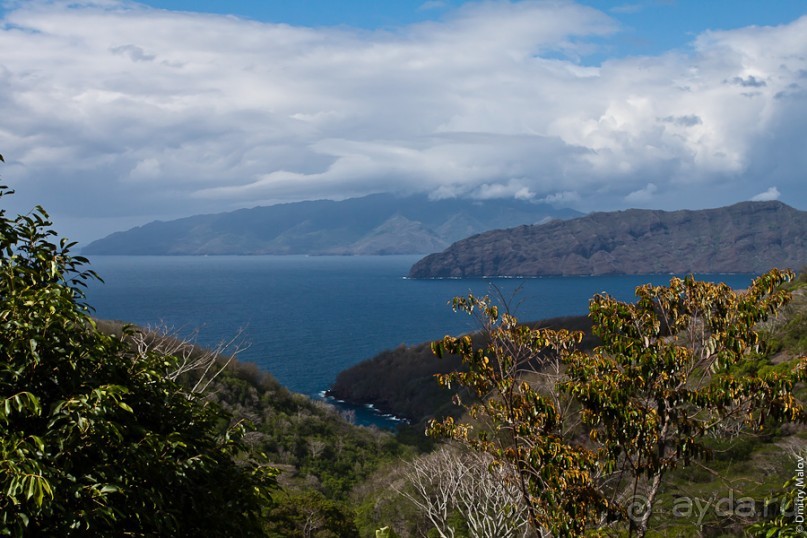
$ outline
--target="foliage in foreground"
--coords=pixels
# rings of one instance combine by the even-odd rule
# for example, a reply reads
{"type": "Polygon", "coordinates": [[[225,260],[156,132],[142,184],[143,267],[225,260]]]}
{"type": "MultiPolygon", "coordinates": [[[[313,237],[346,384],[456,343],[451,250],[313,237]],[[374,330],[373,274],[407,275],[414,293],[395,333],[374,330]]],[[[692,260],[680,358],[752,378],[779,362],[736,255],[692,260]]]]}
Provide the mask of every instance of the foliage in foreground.
{"type": "MultiPolygon", "coordinates": [[[[132,336],[138,348],[181,357],[185,363],[204,363],[205,367],[194,369],[177,377],[178,382],[189,388],[205,384],[204,400],[216,403],[236,419],[249,421],[252,427],[246,438],[252,450],[262,453],[283,472],[278,478],[282,486],[296,490],[306,489],[315,490],[332,500],[345,500],[353,488],[365,480],[384,463],[407,457],[414,451],[396,439],[392,432],[353,425],[333,406],[290,391],[284,387],[269,373],[261,370],[253,363],[240,361],[232,355],[238,352],[238,336],[211,350],[193,344],[193,336],[178,336],[169,328],[147,328],[132,336]]],[[[98,321],[98,327],[107,334],[119,333],[124,325],[118,322],[98,321]]]]}
{"type": "MultiPolygon", "coordinates": [[[[45,211],[38,206],[31,214],[10,218],[0,208],[0,534],[14,535],[89,536],[127,535],[142,536],[262,535],[262,511],[269,506],[276,483],[276,470],[244,457],[243,428],[238,424],[219,436],[219,423],[228,420],[216,406],[204,403],[165,376],[176,367],[176,358],[157,353],[134,354],[121,338],[100,333],[83,305],[82,285],[95,274],[83,268],[87,260],[71,255],[71,242],[58,240],[45,211]]],[[[0,197],[10,194],[3,186],[0,197]]]]}
{"type": "Polygon", "coordinates": [[[454,308],[479,315],[490,338],[485,346],[475,346],[469,337],[447,337],[433,345],[436,355],[459,354],[468,369],[440,376],[443,386],[470,389],[477,398],[466,406],[471,421],[459,423],[450,418],[430,425],[430,433],[456,439],[475,450],[490,454],[508,470],[528,510],[528,518],[534,530],[560,536],[579,535],[593,528],[625,529],[629,535],[645,536],[664,476],[670,471],[709,458],[711,439],[763,431],[781,423],[805,421],[804,405],[793,396],[796,385],[807,377],[807,356],[773,368],[748,368],[748,362],[757,363],[765,345],[755,328],[789,301],[790,293],[780,287],[793,274],[774,270],[756,279],[747,292],[734,292],[728,286],[674,278],[667,287],[642,286],[637,289],[638,302],[630,305],[600,294],[591,301],[591,315],[602,344],[589,354],[576,350],[582,334],[525,327],[507,313],[501,315],[488,298],[456,298],[454,308]]]}

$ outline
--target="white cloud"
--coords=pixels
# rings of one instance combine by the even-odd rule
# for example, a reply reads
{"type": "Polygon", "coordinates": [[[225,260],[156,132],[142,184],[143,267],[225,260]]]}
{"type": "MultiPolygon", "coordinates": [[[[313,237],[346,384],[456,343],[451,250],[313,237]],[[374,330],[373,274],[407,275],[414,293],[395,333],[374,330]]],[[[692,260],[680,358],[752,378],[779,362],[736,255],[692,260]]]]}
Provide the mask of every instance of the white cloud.
{"type": "Polygon", "coordinates": [[[552,193],[540,199],[540,201],[558,206],[575,205],[580,201],[581,197],[579,193],[574,191],[564,191],[560,192],[552,193]]]}
{"type": "Polygon", "coordinates": [[[471,193],[471,197],[480,200],[508,198],[512,198],[526,200],[532,199],[534,195],[524,183],[521,179],[512,179],[504,183],[495,183],[491,184],[487,183],[481,185],[471,193]]]}
{"type": "Polygon", "coordinates": [[[774,201],[779,199],[781,195],[780,191],[775,187],[771,187],[764,192],[758,194],[752,197],[750,201],[774,201]]]}
{"type": "Polygon", "coordinates": [[[636,190],[628,194],[625,198],[626,202],[633,204],[645,204],[653,200],[659,188],[653,183],[649,183],[641,189],[636,190]]]}
{"type": "Polygon", "coordinates": [[[132,2],[69,2],[32,0],[7,13],[0,37],[0,69],[0,148],[9,163],[2,176],[16,187],[20,204],[40,203],[69,218],[161,218],[290,200],[345,197],[378,191],[429,192],[433,197],[518,196],[569,204],[579,209],[614,209],[637,202],[670,208],[717,206],[754,196],[763,177],[799,200],[807,200],[801,174],[807,165],[807,17],[779,27],[756,27],[698,35],[690,53],[674,52],[655,57],[614,59],[597,66],[582,66],[574,60],[592,46],[591,38],[606,39],[619,28],[605,13],[569,2],[480,2],[449,11],[443,20],[378,32],[341,28],[310,28],[150,9],[132,2]]]}

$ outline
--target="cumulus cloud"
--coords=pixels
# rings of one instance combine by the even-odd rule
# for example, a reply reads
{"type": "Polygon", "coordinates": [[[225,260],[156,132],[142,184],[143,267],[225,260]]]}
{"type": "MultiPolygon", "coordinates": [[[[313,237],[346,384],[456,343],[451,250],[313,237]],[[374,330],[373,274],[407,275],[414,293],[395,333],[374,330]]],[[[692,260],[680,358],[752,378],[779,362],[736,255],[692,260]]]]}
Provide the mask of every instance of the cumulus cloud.
{"type": "Polygon", "coordinates": [[[750,201],[774,201],[780,199],[781,194],[775,185],[774,187],[771,187],[764,192],[758,194],[752,197],[750,201]]]}
{"type": "Polygon", "coordinates": [[[807,16],[779,27],[754,27],[702,34],[694,40],[690,51],[610,60],[593,67],[578,62],[597,41],[617,36],[618,24],[605,13],[569,2],[511,1],[470,3],[446,12],[443,19],[384,31],[297,27],[212,15],[172,12],[116,0],[74,2],[31,0],[6,13],[0,32],[0,61],[0,147],[8,162],[3,177],[17,187],[19,203],[41,203],[68,218],[146,220],[292,200],[346,197],[381,191],[429,193],[433,197],[529,197],[583,209],[615,209],[638,202],[668,208],[722,205],[754,196],[762,177],[801,200],[807,199],[802,178],[807,111],[807,16]]]}

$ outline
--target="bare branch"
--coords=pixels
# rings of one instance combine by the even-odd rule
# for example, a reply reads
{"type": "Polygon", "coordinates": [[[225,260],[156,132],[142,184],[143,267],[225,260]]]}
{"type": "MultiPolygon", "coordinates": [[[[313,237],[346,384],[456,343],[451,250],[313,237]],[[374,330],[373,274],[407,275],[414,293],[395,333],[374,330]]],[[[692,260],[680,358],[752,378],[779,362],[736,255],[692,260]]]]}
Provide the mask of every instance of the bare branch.
{"type": "Polygon", "coordinates": [[[249,348],[243,344],[243,330],[239,330],[231,339],[223,341],[213,348],[204,348],[195,344],[198,331],[188,338],[182,338],[175,329],[165,326],[155,326],[131,333],[130,340],[137,357],[141,357],[155,353],[175,357],[178,361],[174,369],[166,373],[166,377],[174,382],[187,378],[190,382],[187,397],[191,398],[197,395],[205,393],[210,385],[229,365],[240,353],[249,348]]]}

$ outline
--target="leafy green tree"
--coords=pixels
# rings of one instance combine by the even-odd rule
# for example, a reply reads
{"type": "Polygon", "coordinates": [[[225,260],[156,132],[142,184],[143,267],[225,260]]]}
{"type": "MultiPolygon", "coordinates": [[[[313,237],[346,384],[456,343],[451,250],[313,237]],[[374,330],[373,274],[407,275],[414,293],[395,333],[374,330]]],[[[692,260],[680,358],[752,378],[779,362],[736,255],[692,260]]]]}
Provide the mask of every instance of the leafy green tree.
{"type": "Polygon", "coordinates": [[[797,383],[806,378],[807,357],[793,363],[790,368],[746,369],[745,364],[756,359],[765,346],[755,328],[789,301],[791,293],[780,286],[794,277],[791,272],[773,270],[755,279],[747,290],[738,292],[723,284],[696,281],[693,277],[671,279],[669,286],[641,286],[636,289],[637,303],[627,304],[606,295],[596,295],[590,304],[590,314],[602,343],[591,355],[578,353],[568,356],[567,380],[562,386],[582,404],[581,419],[591,430],[590,435],[605,452],[605,469],[612,474],[612,484],[627,484],[627,490],[611,486],[614,501],[620,495],[629,520],[629,534],[645,535],[664,474],[672,468],[709,457],[708,439],[715,436],[735,436],[745,431],[760,431],[773,425],[805,419],[804,407],[792,394],[797,383]]]}
{"type": "MultiPolygon", "coordinates": [[[[96,275],[85,267],[88,260],[70,253],[75,244],[58,238],[45,211],[39,206],[29,214],[11,218],[0,208],[0,534],[63,536],[245,536],[262,534],[262,517],[276,484],[276,471],[247,457],[242,441],[243,425],[236,424],[221,435],[221,423],[229,420],[216,406],[209,405],[165,376],[177,368],[177,358],[158,353],[137,353],[128,346],[123,335],[107,336],[98,331],[84,301],[83,286],[96,275]]],[[[12,192],[0,186],[0,199],[12,192]]]]}
{"type": "Polygon", "coordinates": [[[724,285],[673,278],[668,286],[639,286],[637,303],[625,303],[603,294],[593,297],[589,313],[602,344],[589,354],[576,349],[582,334],[521,326],[509,313],[501,314],[488,298],[456,298],[454,309],[478,314],[484,325],[488,343],[475,347],[469,337],[447,337],[432,346],[439,357],[449,353],[460,356],[468,370],[437,377],[444,386],[470,389],[477,399],[465,405],[470,421],[456,424],[451,418],[430,424],[430,434],[448,436],[489,454],[512,471],[514,481],[519,485],[534,530],[560,536],[580,535],[589,528],[601,528],[615,521],[626,521],[628,534],[645,536],[662,479],[670,469],[709,457],[708,438],[715,436],[731,437],[806,418],[803,404],[794,397],[795,386],[807,378],[807,356],[776,367],[749,368],[748,363],[757,363],[765,345],[756,328],[790,300],[790,293],[780,286],[794,275],[775,269],[755,279],[747,291],[737,292],[724,285]]]}

